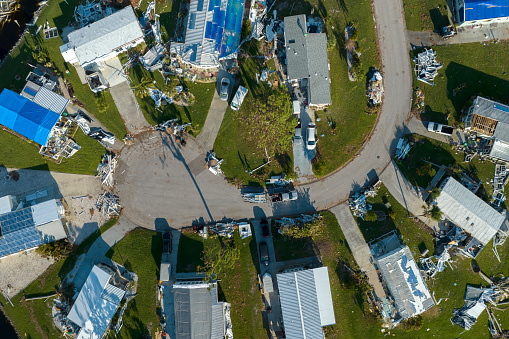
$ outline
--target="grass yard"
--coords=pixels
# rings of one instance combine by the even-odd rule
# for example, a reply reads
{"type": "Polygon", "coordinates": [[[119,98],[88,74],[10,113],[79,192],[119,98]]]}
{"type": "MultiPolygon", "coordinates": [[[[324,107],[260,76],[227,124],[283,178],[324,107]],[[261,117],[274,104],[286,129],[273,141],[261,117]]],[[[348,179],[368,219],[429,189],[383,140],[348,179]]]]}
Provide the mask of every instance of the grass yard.
{"type": "Polygon", "coordinates": [[[409,31],[426,31],[439,30],[443,27],[449,25],[447,5],[447,0],[403,0],[406,24],[409,31]]]}
{"type": "Polygon", "coordinates": [[[448,122],[452,127],[456,124],[461,125],[462,111],[466,112],[472,101],[478,95],[483,96],[505,104],[508,104],[509,80],[509,65],[506,60],[509,52],[509,42],[503,41],[496,43],[482,43],[460,44],[444,46],[434,46],[433,50],[437,51],[437,60],[444,66],[438,71],[439,75],[435,79],[435,86],[430,86],[414,79],[414,86],[422,90],[425,96],[425,113],[421,115],[422,120],[441,122],[448,122]]]}
{"type": "MultiPolygon", "coordinates": [[[[366,115],[367,103],[364,78],[352,83],[348,80],[346,58],[343,40],[343,31],[347,23],[354,22],[358,28],[359,44],[362,48],[362,68],[366,73],[371,66],[378,66],[378,51],[376,45],[376,36],[373,21],[371,3],[350,0],[335,2],[325,2],[313,0],[309,2],[300,1],[277,3],[275,7],[280,18],[288,15],[309,14],[311,9],[315,7],[315,14],[327,18],[327,26],[336,29],[329,28],[329,34],[333,34],[337,39],[337,45],[329,52],[332,104],[326,111],[318,111],[317,115],[321,120],[317,124],[319,163],[319,171],[315,171],[318,177],[332,172],[352,158],[360,149],[373,127],[376,120],[376,115],[366,115]],[[335,127],[334,134],[329,124],[329,120],[335,127]]],[[[225,159],[222,168],[228,177],[237,178],[242,184],[259,183],[268,175],[282,172],[293,173],[293,158],[291,149],[279,159],[274,159],[279,163],[269,166],[255,176],[250,176],[248,172],[265,162],[264,149],[255,144],[249,142],[243,137],[247,132],[235,118],[233,111],[227,109],[215,146],[216,155],[225,159]]],[[[240,81],[250,90],[239,114],[250,107],[252,103],[262,98],[266,90],[263,83],[257,86],[254,74],[264,67],[259,59],[250,58],[241,64],[240,81]]],[[[257,50],[247,43],[245,48],[250,49],[249,54],[253,55],[252,50],[257,50]]],[[[269,70],[273,61],[268,61],[269,70]]]]}
{"type": "Polygon", "coordinates": [[[315,247],[311,238],[293,238],[288,236],[284,236],[279,233],[274,221],[272,220],[271,232],[275,251],[276,261],[284,261],[303,258],[316,256],[317,254],[315,250],[315,247]]]}
{"type": "MultiPolygon", "coordinates": [[[[240,239],[238,232],[235,232],[234,236],[235,246],[240,247],[240,258],[233,268],[229,268],[225,269],[224,274],[219,277],[219,299],[231,303],[231,315],[234,335],[243,338],[263,338],[267,336],[267,333],[263,326],[262,313],[263,304],[261,295],[257,287],[257,275],[259,272],[259,266],[255,235],[244,240],[240,239]]],[[[203,265],[202,254],[203,250],[207,247],[216,247],[220,246],[220,238],[215,238],[203,239],[197,234],[193,233],[192,229],[183,229],[179,245],[178,253],[177,272],[196,272],[197,266],[203,265]]]]}
{"type": "Polygon", "coordinates": [[[152,337],[159,326],[160,320],[157,312],[156,297],[156,289],[159,279],[159,271],[162,252],[162,238],[161,233],[140,228],[136,228],[110,249],[106,255],[114,261],[124,265],[129,270],[135,272],[138,276],[138,284],[137,295],[128,305],[123,318],[123,327],[117,336],[111,331],[109,338],[141,338],[148,335],[152,337]]]}
{"type": "Polygon", "coordinates": [[[54,327],[51,315],[52,302],[53,298],[48,299],[45,303],[43,299],[31,301],[22,301],[24,296],[31,297],[46,295],[50,294],[58,289],[68,272],[73,268],[78,256],[86,252],[95,240],[103,233],[116,224],[118,219],[114,218],[105,223],[102,227],[91,235],[81,244],[77,247],[71,255],[57,262],[46,270],[43,274],[12,299],[14,308],[4,299],[3,294],[0,298],[0,303],[6,313],[14,325],[19,334],[24,338],[58,338],[62,337],[60,331],[54,327]],[[30,318],[29,322],[26,317],[30,318]]]}
{"type": "MultiPolygon", "coordinates": [[[[477,155],[471,162],[464,162],[464,154],[460,152],[455,152],[451,146],[441,142],[413,134],[410,138],[415,142],[405,159],[397,162],[398,166],[408,181],[414,185],[424,188],[431,182],[432,176],[428,175],[418,176],[416,169],[426,164],[423,160],[426,160],[438,165],[454,165],[457,169],[453,171],[456,174],[460,174],[458,170],[463,170],[471,174],[473,178],[480,181],[485,192],[486,197],[492,197],[493,189],[489,182],[494,176],[495,164],[488,161],[481,161],[477,155]]],[[[438,168],[434,167],[437,172],[438,168]]]]}

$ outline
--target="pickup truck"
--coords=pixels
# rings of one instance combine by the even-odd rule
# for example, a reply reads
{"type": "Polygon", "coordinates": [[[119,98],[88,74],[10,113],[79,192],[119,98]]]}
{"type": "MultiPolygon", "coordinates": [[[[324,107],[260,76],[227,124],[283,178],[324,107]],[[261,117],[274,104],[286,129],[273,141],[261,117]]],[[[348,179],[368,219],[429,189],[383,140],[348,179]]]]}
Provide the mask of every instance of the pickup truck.
{"type": "Polygon", "coordinates": [[[444,135],[451,136],[452,136],[453,132],[454,132],[454,128],[450,126],[444,125],[437,123],[433,122],[429,122],[428,125],[428,131],[433,132],[444,135]]]}
{"type": "Polygon", "coordinates": [[[282,193],[277,193],[273,195],[272,196],[272,202],[288,201],[297,200],[298,196],[297,191],[293,190],[293,191],[282,193]]]}

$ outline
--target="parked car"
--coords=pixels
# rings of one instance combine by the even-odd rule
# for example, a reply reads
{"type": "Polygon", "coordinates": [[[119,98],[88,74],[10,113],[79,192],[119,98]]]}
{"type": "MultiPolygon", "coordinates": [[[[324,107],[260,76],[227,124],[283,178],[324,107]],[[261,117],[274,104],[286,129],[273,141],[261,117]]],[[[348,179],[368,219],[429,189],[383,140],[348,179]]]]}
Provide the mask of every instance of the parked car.
{"type": "Polygon", "coordinates": [[[270,232],[268,223],[267,219],[262,219],[262,220],[260,224],[262,231],[262,236],[264,237],[268,237],[270,236],[270,232]]]}
{"type": "Polygon", "coordinates": [[[248,90],[248,89],[240,85],[232,101],[230,106],[232,110],[238,111],[243,101],[247,94],[248,90]]]}
{"type": "Polygon", "coordinates": [[[268,266],[269,264],[269,260],[268,247],[266,242],[261,242],[259,245],[260,260],[261,262],[264,266],[268,266]]]}
{"type": "Polygon", "coordinates": [[[444,135],[451,136],[452,136],[453,132],[454,132],[454,128],[450,126],[444,125],[437,123],[433,122],[429,122],[428,125],[428,131],[433,132],[444,135]]]}
{"type": "Polygon", "coordinates": [[[220,99],[223,101],[227,101],[228,100],[228,96],[230,81],[230,79],[226,77],[224,77],[221,81],[220,99]]]}
{"type": "Polygon", "coordinates": [[[308,124],[307,133],[307,140],[306,147],[308,150],[312,150],[316,148],[316,140],[315,136],[316,132],[316,126],[314,123],[310,123],[308,124]]]}
{"type": "Polygon", "coordinates": [[[292,191],[291,191],[283,193],[277,193],[273,195],[272,196],[272,202],[286,201],[290,201],[297,200],[298,196],[297,192],[298,191],[294,190],[292,191]]]}
{"type": "Polygon", "coordinates": [[[170,254],[172,251],[172,236],[171,232],[164,232],[163,235],[163,254],[170,254]]]}
{"type": "Polygon", "coordinates": [[[303,142],[302,137],[302,133],[301,122],[299,118],[298,123],[295,129],[295,133],[293,139],[293,143],[296,145],[302,145],[303,142]]]}

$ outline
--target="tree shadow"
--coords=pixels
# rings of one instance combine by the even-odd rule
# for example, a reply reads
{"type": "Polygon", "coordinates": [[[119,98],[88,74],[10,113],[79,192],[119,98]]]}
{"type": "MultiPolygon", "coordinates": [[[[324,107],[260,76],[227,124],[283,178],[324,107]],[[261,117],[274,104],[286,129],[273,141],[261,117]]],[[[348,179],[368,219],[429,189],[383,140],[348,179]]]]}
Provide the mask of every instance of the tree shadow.
{"type": "Polygon", "coordinates": [[[198,240],[199,235],[193,233],[189,233],[185,231],[181,233],[178,249],[177,262],[176,273],[192,273],[197,271],[197,267],[204,265],[203,259],[204,243],[200,239],[198,240]]]}
{"type": "Polygon", "coordinates": [[[431,20],[432,20],[434,31],[438,33],[441,33],[441,29],[446,26],[449,25],[449,20],[447,15],[442,14],[441,10],[438,8],[434,8],[429,11],[429,12],[431,20]]]}

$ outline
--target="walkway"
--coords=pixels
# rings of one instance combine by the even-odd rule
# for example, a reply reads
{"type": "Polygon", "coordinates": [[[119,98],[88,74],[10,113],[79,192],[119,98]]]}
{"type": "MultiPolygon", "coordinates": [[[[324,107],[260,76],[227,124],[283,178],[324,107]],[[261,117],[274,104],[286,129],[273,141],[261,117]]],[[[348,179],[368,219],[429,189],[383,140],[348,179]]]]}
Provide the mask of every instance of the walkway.
{"type": "Polygon", "coordinates": [[[141,110],[139,107],[137,100],[127,81],[124,81],[110,88],[110,92],[117,108],[124,122],[129,133],[134,134],[138,131],[150,126],[145,119],[141,110]]]}
{"type": "Polygon", "coordinates": [[[428,47],[436,45],[443,45],[467,43],[480,42],[488,42],[494,40],[504,40],[509,39],[509,23],[492,23],[490,24],[486,24],[479,28],[460,28],[457,35],[451,38],[444,40],[439,33],[428,31],[408,31],[408,35],[409,43],[414,47],[428,47]]]}
{"type": "Polygon", "coordinates": [[[370,284],[373,286],[374,291],[378,298],[381,298],[386,296],[382,285],[380,281],[376,270],[374,266],[374,261],[369,248],[361,232],[357,223],[353,217],[347,204],[342,204],[329,209],[336,217],[347,242],[350,249],[359,267],[366,275],[370,284]]]}

